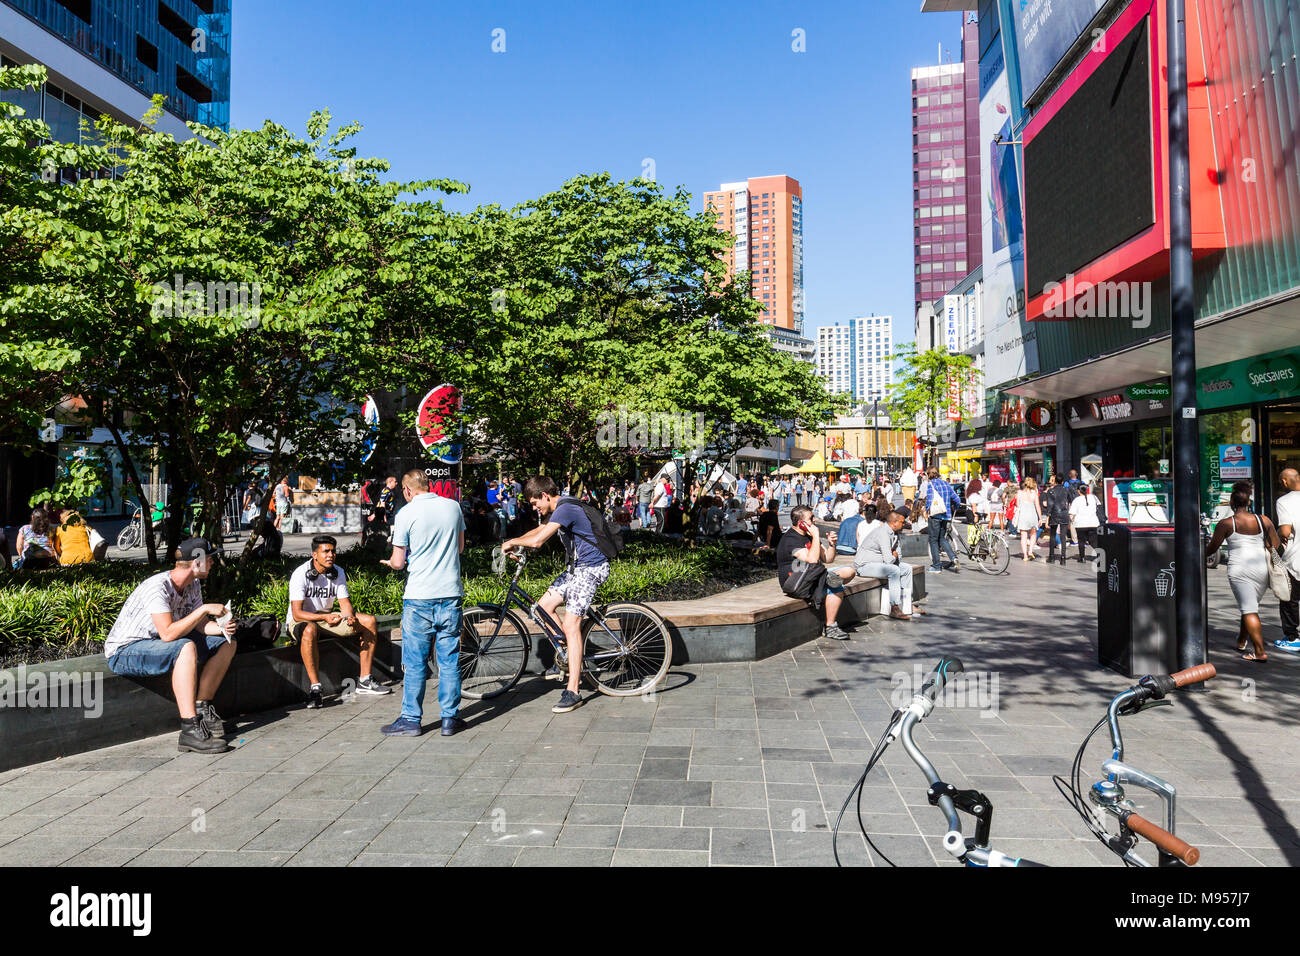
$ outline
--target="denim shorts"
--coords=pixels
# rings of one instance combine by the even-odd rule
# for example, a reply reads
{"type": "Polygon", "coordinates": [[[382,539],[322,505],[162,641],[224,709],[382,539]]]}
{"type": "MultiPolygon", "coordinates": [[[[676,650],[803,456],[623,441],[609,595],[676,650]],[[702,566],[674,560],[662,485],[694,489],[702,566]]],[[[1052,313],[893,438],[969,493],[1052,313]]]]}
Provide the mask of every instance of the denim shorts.
{"type": "Polygon", "coordinates": [[[154,638],[135,641],[119,649],[108,661],[110,669],[116,674],[131,676],[155,676],[170,673],[187,642],[194,642],[200,667],[227,641],[223,635],[207,635],[197,630],[183,637],[169,642],[154,638]]]}

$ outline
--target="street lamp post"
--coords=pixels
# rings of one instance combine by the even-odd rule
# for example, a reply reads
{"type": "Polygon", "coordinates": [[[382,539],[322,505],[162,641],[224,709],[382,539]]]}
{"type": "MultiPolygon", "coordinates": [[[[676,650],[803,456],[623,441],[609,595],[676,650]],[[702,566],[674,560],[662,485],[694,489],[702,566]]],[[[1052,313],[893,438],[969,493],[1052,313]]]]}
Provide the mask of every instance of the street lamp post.
{"type": "Polygon", "coordinates": [[[874,448],[873,455],[873,469],[879,470],[879,456],[878,411],[878,400],[873,400],[873,444],[874,448]]]}
{"type": "Polygon", "coordinates": [[[1200,471],[1196,387],[1195,318],[1191,218],[1185,15],[1185,0],[1167,0],[1169,155],[1170,208],[1171,387],[1174,458],[1175,591],[1178,668],[1183,669],[1203,663],[1206,659],[1203,601],[1203,563],[1200,528],[1200,471]]]}

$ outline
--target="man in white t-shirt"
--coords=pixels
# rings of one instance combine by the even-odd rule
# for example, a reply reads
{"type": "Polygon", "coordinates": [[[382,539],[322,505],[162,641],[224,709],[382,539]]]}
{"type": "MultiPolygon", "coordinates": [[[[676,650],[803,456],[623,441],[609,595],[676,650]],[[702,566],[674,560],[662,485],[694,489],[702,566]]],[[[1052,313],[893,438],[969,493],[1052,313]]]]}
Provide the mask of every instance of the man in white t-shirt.
{"type": "Polygon", "coordinates": [[[200,583],[207,578],[217,551],[204,539],[190,538],[177,547],[174,569],[153,575],[136,586],[119,613],[103,645],[109,668],[116,674],[139,677],[171,675],[171,685],[181,721],[178,751],[214,754],[226,752],[225,723],[211,705],[236,651],[235,635],[236,625],[228,608],[220,603],[204,603],[200,583]]]}
{"type": "Polygon", "coordinates": [[[348,594],[345,571],[335,563],[337,542],[331,535],[316,535],[312,541],[312,558],[292,572],[289,582],[289,606],[285,622],[290,634],[300,643],[300,650],[310,685],[306,706],[310,709],[320,708],[323,704],[321,684],[319,680],[319,657],[318,638],[324,635],[339,637],[356,637],[360,644],[360,677],[355,692],[360,695],[377,696],[391,694],[391,689],[375,681],[370,673],[377,639],[377,622],[373,615],[356,613],[348,594]],[[333,610],[337,601],[340,611],[333,610]]]}
{"type": "Polygon", "coordinates": [[[1300,542],[1294,539],[1300,536],[1300,473],[1296,469],[1288,468],[1282,471],[1279,477],[1280,485],[1288,491],[1277,500],[1277,519],[1276,524],[1279,536],[1287,545],[1284,553],[1291,583],[1290,599],[1278,602],[1284,638],[1274,643],[1279,649],[1294,652],[1300,652],[1300,542]]]}

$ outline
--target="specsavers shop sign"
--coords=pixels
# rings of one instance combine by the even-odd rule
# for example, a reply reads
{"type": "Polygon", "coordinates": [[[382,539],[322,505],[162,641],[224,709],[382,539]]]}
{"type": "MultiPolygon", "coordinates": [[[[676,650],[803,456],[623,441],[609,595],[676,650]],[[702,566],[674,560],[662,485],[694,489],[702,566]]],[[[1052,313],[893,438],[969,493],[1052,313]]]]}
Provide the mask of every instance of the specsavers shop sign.
{"type": "Polygon", "coordinates": [[[1300,350],[1284,350],[1199,370],[1197,378],[1197,397],[1199,407],[1206,409],[1224,408],[1298,396],[1300,392],[1300,350]]]}
{"type": "Polygon", "coordinates": [[[1135,421],[1159,417],[1169,418],[1171,407],[1168,398],[1147,398],[1146,395],[1162,395],[1167,393],[1167,386],[1162,381],[1099,393],[1065,402],[1065,416],[1070,428],[1088,428],[1115,422],[1135,421]]]}

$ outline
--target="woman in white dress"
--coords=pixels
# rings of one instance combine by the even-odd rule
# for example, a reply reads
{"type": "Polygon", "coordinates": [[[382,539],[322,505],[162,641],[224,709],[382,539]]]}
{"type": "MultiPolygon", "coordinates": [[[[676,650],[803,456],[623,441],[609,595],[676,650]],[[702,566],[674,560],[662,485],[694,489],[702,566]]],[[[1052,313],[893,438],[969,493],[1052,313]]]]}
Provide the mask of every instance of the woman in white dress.
{"type": "Polygon", "coordinates": [[[1218,522],[1213,535],[1206,547],[1206,554],[1214,554],[1222,545],[1228,553],[1228,579],[1241,614],[1241,621],[1236,645],[1245,660],[1262,662],[1267,659],[1259,614],[1259,602],[1269,588],[1269,569],[1267,548],[1280,553],[1283,548],[1275,527],[1266,516],[1256,516],[1250,511],[1253,486],[1248,480],[1233,483],[1230,504],[1232,514],[1218,522]],[[1254,647],[1247,650],[1247,641],[1254,647]]]}
{"type": "Polygon", "coordinates": [[[1016,528],[1019,533],[1023,561],[1027,563],[1036,558],[1037,538],[1038,529],[1043,522],[1041,507],[1036,480],[1031,477],[1026,477],[1022,486],[1016,495],[1016,505],[1014,519],[1016,528]]]}

